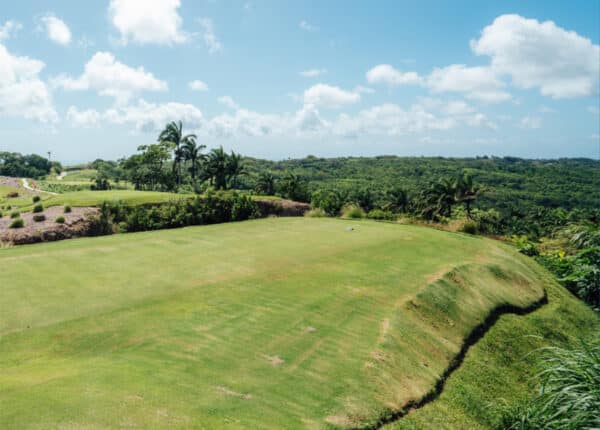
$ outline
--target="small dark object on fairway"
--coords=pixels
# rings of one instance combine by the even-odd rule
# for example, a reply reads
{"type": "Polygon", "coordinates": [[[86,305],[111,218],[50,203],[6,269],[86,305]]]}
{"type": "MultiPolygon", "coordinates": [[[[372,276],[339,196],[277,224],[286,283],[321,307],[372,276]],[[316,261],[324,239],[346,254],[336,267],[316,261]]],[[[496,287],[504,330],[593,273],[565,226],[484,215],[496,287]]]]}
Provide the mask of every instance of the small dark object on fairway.
{"type": "Polygon", "coordinates": [[[352,227],[346,227],[346,231],[352,231],[355,229],[352,227]]]}

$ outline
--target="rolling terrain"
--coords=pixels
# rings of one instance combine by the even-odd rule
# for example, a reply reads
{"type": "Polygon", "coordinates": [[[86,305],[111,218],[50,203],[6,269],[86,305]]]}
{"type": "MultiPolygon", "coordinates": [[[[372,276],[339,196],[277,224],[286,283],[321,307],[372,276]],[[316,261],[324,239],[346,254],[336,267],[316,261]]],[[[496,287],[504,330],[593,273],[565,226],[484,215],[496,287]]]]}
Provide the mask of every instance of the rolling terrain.
{"type": "Polygon", "coordinates": [[[281,218],[57,242],[0,250],[0,428],[287,428],[362,427],[425,428],[433,413],[443,428],[490,427],[493,413],[485,404],[496,384],[498,392],[517,397],[526,391],[530,364],[520,359],[545,342],[568,343],[598,328],[595,314],[564,291],[549,275],[532,261],[500,242],[419,227],[364,221],[300,218],[281,218]],[[482,392],[481,397],[467,399],[466,386],[482,392]],[[432,401],[415,410],[424,399],[432,401]]]}

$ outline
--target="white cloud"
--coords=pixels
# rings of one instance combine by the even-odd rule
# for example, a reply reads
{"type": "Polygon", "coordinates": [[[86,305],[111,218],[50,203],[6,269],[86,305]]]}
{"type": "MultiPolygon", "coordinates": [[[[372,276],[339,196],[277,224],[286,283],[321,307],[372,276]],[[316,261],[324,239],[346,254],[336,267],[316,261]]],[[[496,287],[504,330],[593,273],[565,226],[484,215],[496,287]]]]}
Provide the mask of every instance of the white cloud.
{"type": "Polygon", "coordinates": [[[208,91],[208,86],[203,81],[199,80],[194,80],[188,83],[188,85],[191,90],[198,91],[208,91]]]}
{"type": "Polygon", "coordinates": [[[7,40],[14,36],[16,33],[22,29],[22,24],[16,21],[12,20],[7,20],[4,24],[0,25],[0,42],[7,40]]]}
{"type": "Polygon", "coordinates": [[[555,113],[556,111],[556,110],[547,106],[543,105],[541,105],[538,110],[542,113],[555,113]]]}
{"type": "Polygon", "coordinates": [[[229,108],[236,110],[240,108],[240,106],[229,96],[222,96],[217,99],[219,103],[223,104],[224,105],[229,108]]]}
{"type": "Polygon", "coordinates": [[[456,101],[451,101],[446,104],[443,108],[444,113],[448,115],[462,115],[469,114],[474,112],[474,108],[465,102],[461,100],[454,100],[456,101]]]}
{"type": "Polygon", "coordinates": [[[203,30],[203,38],[206,45],[208,49],[210,54],[218,52],[223,50],[223,46],[217,37],[214,31],[214,26],[211,20],[207,18],[203,18],[198,20],[203,30]]]}
{"type": "Polygon", "coordinates": [[[503,15],[496,18],[492,24],[483,29],[480,39],[471,41],[471,47],[476,54],[491,56],[491,66],[496,73],[509,75],[516,86],[526,89],[539,88],[541,94],[555,98],[568,98],[591,95],[597,92],[600,72],[600,46],[592,43],[590,39],[583,37],[572,31],[567,31],[550,21],[540,22],[534,19],[527,19],[517,15],[503,15]]]}
{"type": "Polygon", "coordinates": [[[356,103],[360,100],[360,94],[354,92],[346,91],[338,87],[319,83],[304,91],[303,99],[305,104],[317,106],[331,107],[334,108],[356,103]]]}
{"type": "Polygon", "coordinates": [[[299,26],[302,30],[310,32],[313,32],[318,31],[318,27],[315,26],[304,20],[301,20],[299,24],[299,26]]]}
{"type": "Polygon", "coordinates": [[[511,95],[503,89],[505,84],[500,81],[489,67],[469,67],[459,64],[455,64],[446,67],[434,69],[427,78],[426,83],[430,90],[436,93],[447,92],[462,92],[468,98],[490,103],[502,102],[511,99],[511,95]]]}
{"type": "Polygon", "coordinates": [[[47,37],[52,41],[58,44],[66,46],[70,44],[72,37],[71,32],[69,28],[65,22],[59,18],[51,14],[47,14],[40,19],[44,27],[47,37]]]}
{"type": "Polygon", "coordinates": [[[83,74],[78,79],[62,75],[53,80],[53,85],[69,90],[96,90],[101,95],[114,97],[118,103],[125,103],[133,96],[144,91],[167,91],[167,83],[154,77],[152,73],[145,71],[143,67],[133,68],[117,61],[110,52],[97,52],[86,64],[83,74]]]}
{"type": "Polygon", "coordinates": [[[312,68],[314,69],[310,69],[300,72],[301,76],[310,78],[315,77],[317,77],[326,73],[327,71],[326,69],[322,69],[312,68]]]}
{"type": "Polygon", "coordinates": [[[471,127],[484,128],[488,128],[492,130],[497,130],[498,128],[496,124],[488,119],[483,113],[476,113],[475,115],[469,116],[465,118],[465,123],[471,127]]]}
{"type": "Polygon", "coordinates": [[[66,117],[68,121],[70,121],[72,125],[82,127],[94,127],[99,125],[102,118],[102,115],[97,111],[93,109],[83,110],[79,110],[74,106],[69,106],[66,117]]]}
{"type": "Polygon", "coordinates": [[[19,117],[37,120],[41,122],[54,122],[58,120],[58,116],[53,106],[50,92],[44,82],[39,78],[39,74],[45,66],[44,62],[26,57],[22,57],[11,54],[4,46],[0,44],[0,116],[19,117]]]}
{"type": "Polygon", "coordinates": [[[538,129],[541,127],[542,123],[541,119],[538,117],[526,116],[521,119],[520,123],[520,127],[522,128],[529,129],[538,129]]]}
{"type": "Polygon", "coordinates": [[[369,87],[359,85],[355,87],[353,91],[356,93],[361,94],[371,94],[375,92],[375,90],[369,87]]]}
{"type": "Polygon", "coordinates": [[[180,5],[180,0],[111,0],[109,7],[109,15],[112,25],[119,31],[121,38],[121,43],[126,44],[131,41],[140,44],[149,44],[168,45],[185,42],[188,38],[181,28],[182,20],[178,12],[180,5]]]}
{"type": "Polygon", "coordinates": [[[180,120],[191,129],[197,129],[202,126],[204,119],[201,111],[193,105],[173,102],[159,104],[149,103],[143,100],[139,100],[137,104],[133,105],[123,106],[107,110],[102,117],[107,121],[118,124],[133,125],[136,131],[141,132],[154,132],[163,128],[168,122],[180,120]]]}
{"type": "Polygon", "coordinates": [[[408,85],[417,85],[422,82],[422,78],[415,72],[402,72],[387,64],[380,64],[369,70],[366,74],[367,81],[372,84],[386,84],[391,86],[408,85]]]}

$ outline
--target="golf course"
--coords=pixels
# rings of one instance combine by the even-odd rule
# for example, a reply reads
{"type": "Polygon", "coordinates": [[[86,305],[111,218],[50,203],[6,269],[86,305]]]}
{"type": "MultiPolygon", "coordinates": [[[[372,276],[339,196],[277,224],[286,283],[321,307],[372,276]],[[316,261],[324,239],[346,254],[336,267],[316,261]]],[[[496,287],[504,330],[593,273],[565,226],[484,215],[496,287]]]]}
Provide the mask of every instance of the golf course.
{"type": "Polygon", "coordinates": [[[567,345],[598,328],[595,312],[561,288],[545,270],[507,245],[490,239],[394,223],[324,218],[270,218],[259,220],[55,242],[0,249],[0,428],[38,429],[169,428],[430,428],[436,421],[440,428],[489,428],[494,417],[488,402],[503,396],[511,401],[527,395],[533,350],[552,341],[567,345]]]}

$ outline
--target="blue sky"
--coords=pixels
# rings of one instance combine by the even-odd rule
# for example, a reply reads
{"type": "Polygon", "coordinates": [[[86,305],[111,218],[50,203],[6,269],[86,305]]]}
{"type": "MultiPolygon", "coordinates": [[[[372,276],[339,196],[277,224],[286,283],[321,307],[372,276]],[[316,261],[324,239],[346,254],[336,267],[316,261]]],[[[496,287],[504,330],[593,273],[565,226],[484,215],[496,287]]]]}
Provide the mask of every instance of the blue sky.
{"type": "Polygon", "coordinates": [[[158,131],[167,121],[179,119],[209,147],[220,145],[248,155],[277,159],[309,155],[330,156],[394,154],[459,156],[510,155],[537,158],[564,157],[598,157],[600,144],[600,1],[538,2],[508,1],[430,1],[328,2],[139,0],[71,1],[21,1],[3,5],[0,17],[0,150],[44,153],[51,150],[54,157],[65,162],[79,162],[99,157],[113,159],[133,153],[138,145],[154,141],[158,131]]]}

